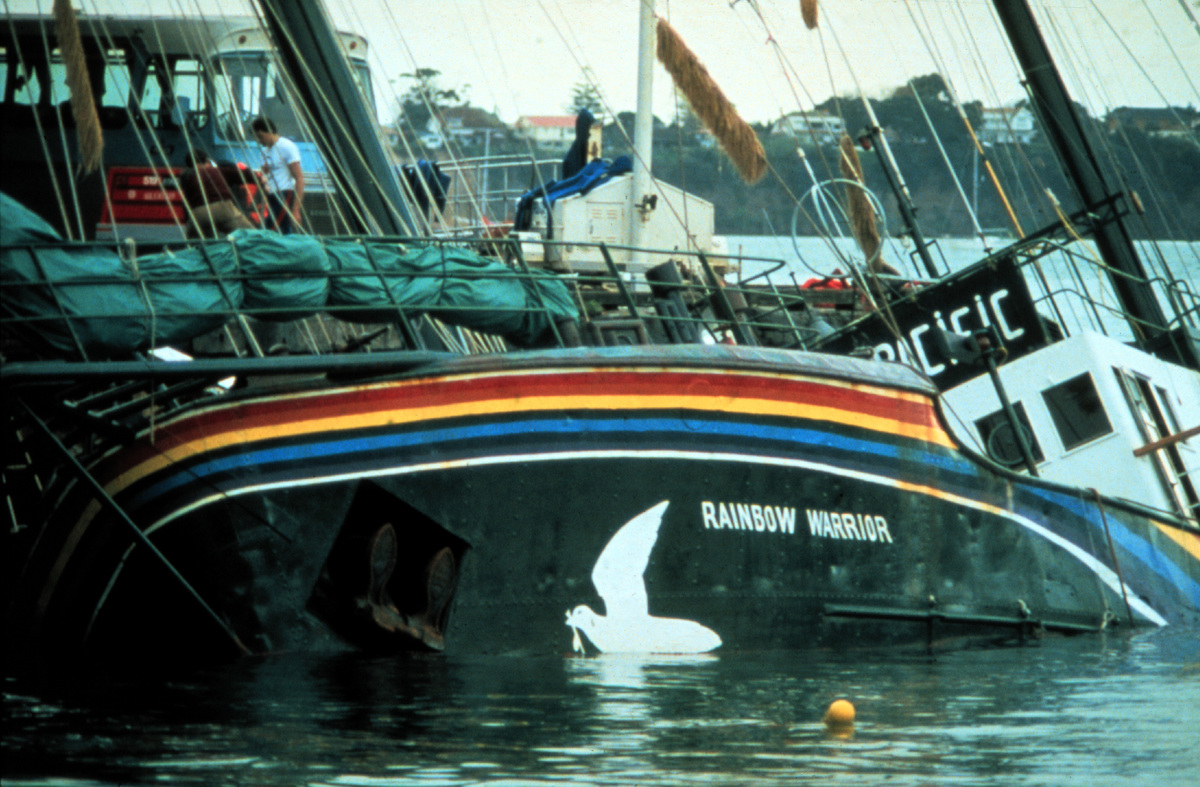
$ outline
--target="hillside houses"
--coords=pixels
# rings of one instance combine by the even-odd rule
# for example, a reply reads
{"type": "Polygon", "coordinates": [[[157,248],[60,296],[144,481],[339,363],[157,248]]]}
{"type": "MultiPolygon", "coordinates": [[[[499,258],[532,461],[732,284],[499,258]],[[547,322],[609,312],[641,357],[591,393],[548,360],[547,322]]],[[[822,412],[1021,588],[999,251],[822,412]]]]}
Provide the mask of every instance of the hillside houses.
{"type": "Polygon", "coordinates": [[[1105,125],[1110,134],[1123,130],[1137,130],[1152,136],[1197,140],[1200,136],[1200,111],[1190,107],[1141,108],[1129,107],[1119,107],[1109,112],[1105,119],[1105,125]]]}
{"type": "Polygon", "coordinates": [[[438,112],[443,138],[459,144],[480,144],[486,141],[488,135],[501,136],[509,134],[509,128],[493,113],[474,107],[451,107],[442,109],[438,112]]]}
{"type": "Polygon", "coordinates": [[[565,149],[574,141],[576,115],[544,115],[542,116],[521,116],[514,125],[515,132],[520,137],[528,140],[537,147],[565,149]]]}
{"type": "Polygon", "coordinates": [[[831,144],[837,142],[845,132],[845,123],[841,117],[817,111],[794,112],[784,116],[772,125],[770,131],[771,135],[781,135],[798,138],[802,141],[816,140],[819,144],[831,144]]]}
{"type": "Polygon", "coordinates": [[[1026,144],[1032,141],[1037,134],[1035,116],[1027,106],[1016,107],[982,108],[982,126],[975,132],[981,142],[989,144],[1026,144]]]}

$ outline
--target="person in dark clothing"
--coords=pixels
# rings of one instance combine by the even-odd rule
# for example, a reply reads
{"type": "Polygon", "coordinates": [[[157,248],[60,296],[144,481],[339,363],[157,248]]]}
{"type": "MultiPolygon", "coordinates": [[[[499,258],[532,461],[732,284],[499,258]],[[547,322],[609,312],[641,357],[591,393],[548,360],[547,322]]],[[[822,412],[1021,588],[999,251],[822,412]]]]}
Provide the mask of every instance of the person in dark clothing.
{"type": "Polygon", "coordinates": [[[180,177],[179,186],[188,211],[187,238],[222,237],[238,229],[252,229],[253,225],[238,207],[224,173],[212,162],[205,151],[198,150],[189,154],[185,162],[185,169],[180,177]]]}
{"type": "Polygon", "coordinates": [[[404,176],[422,215],[428,218],[431,202],[439,212],[445,209],[447,198],[447,191],[451,181],[450,176],[443,173],[437,163],[421,159],[414,165],[405,165],[402,170],[404,176]]]}
{"type": "Polygon", "coordinates": [[[595,119],[592,113],[585,108],[580,111],[576,118],[576,137],[562,162],[562,172],[560,180],[565,180],[583,169],[588,162],[588,147],[590,131],[595,119]]]}

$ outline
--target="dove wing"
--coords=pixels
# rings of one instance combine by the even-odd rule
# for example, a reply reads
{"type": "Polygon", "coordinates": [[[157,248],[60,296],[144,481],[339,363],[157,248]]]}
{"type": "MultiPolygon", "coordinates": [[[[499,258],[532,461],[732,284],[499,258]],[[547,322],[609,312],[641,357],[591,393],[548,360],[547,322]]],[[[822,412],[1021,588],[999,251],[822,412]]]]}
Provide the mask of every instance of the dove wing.
{"type": "Polygon", "coordinates": [[[669,501],[664,501],[633,518],[614,534],[600,555],[592,573],[593,584],[605,604],[608,618],[634,615],[643,616],[648,615],[648,603],[643,576],[652,550],[657,540],[659,529],[669,501]]]}

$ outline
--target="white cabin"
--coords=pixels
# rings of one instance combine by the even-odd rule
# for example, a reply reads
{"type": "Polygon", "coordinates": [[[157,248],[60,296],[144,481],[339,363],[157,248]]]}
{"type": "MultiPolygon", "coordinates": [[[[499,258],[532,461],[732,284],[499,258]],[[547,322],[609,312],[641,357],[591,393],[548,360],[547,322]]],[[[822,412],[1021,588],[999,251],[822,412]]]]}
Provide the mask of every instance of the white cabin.
{"type": "MultiPolygon", "coordinates": [[[[1041,477],[1174,513],[1196,523],[1200,513],[1200,435],[1151,449],[1145,447],[1200,425],[1200,375],[1096,333],[1080,333],[1001,366],[999,372],[1008,397],[1029,434],[1036,467],[1041,477]]],[[[963,441],[998,462],[1019,471],[1024,469],[1021,453],[989,375],[983,374],[946,392],[943,396],[951,426],[963,441]]]]}
{"type": "MultiPolygon", "coordinates": [[[[633,209],[630,198],[632,175],[620,175],[582,195],[573,195],[555,201],[548,217],[544,208],[535,207],[532,227],[538,238],[557,242],[545,245],[544,262],[551,267],[583,273],[608,273],[607,265],[595,244],[606,243],[614,262],[630,272],[642,272],[671,258],[670,254],[648,254],[637,260],[628,246],[632,245],[633,209]]],[[[721,272],[729,269],[723,245],[714,240],[714,212],[712,203],[657,180],[653,187],[657,194],[655,207],[645,212],[645,225],[642,243],[645,249],[664,252],[699,252],[720,255],[710,262],[721,272]],[[681,217],[686,217],[687,226],[683,226],[681,217]]],[[[543,261],[538,251],[532,251],[534,262],[543,261]]]]}

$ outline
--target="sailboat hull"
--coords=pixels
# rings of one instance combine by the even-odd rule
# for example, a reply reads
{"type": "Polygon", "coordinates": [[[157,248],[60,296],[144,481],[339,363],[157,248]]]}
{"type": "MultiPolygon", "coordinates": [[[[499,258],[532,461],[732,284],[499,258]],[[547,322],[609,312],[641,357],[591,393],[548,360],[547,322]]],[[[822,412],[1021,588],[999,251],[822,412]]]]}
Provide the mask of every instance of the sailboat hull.
{"type": "Polygon", "coordinates": [[[1008,634],[1196,621],[1200,616],[1200,536],[1136,510],[1008,473],[960,449],[942,426],[929,382],[901,365],[724,346],[542,352],[440,362],[396,379],[227,400],[179,415],[89,467],[110,500],[79,481],[69,486],[24,566],[10,621],[18,638],[38,652],[217,656],[300,648],[441,649],[456,652],[568,652],[573,637],[563,613],[581,604],[605,609],[591,578],[601,551],[626,521],[662,501],[668,502],[643,578],[650,616],[693,620],[717,633],[725,650],[912,641],[963,633],[1008,634]],[[160,551],[157,555],[137,540],[127,516],[160,551]]]}

